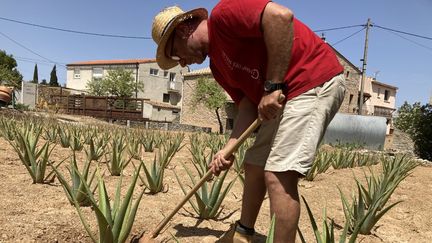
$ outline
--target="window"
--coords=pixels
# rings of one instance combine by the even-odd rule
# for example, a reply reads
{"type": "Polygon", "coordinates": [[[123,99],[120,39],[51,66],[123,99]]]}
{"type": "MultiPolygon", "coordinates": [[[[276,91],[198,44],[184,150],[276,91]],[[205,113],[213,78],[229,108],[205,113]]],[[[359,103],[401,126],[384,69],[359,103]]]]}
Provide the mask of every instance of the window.
{"type": "Polygon", "coordinates": [[[166,78],[168,78],[169,72],[168,71],[164,71],[163,77],[166,78]]]}
{"type": "Polygon", "coordinates": [[[346,74],[346,78],[349,78],[350,71],[347,71],[346,74]]]}
{"type": "Polygon", "coordinates": [[[177,110],[172,110],[172,114],[174,115],[178,115],[179,113],[179,111],[177,110]]]}
{"type": "Polygon", "coordinates": [[[103,78],[103,68],[102,68],[96,67],[98,68],[93,68],[93,78],[95,79],[99,79],[103,78]]]}
{"type": "Polygon", "coordinates": [[[150,68],[150,75],[157,76],[158,76],[159,69],[158,71],[158,69],[150,68]]]}
{"type": "Polygon", "coordinates": [[[349,105],[351,105],[354,95],[352,94],[350,94],[349,101],[349,105]]]}
{"type": "Polygon", "coordinates": [[[168,103],[169,103],[170,97],[170,95],[165,93],[163,95],[163,102],[168,103]]]}
{"type": "Polygon", "coordinates": [[[73,78],[75,79],[79,79],[80,77],[80,69],[79,68],[75,68],[74,70],[74,74],[73,78]]]}
{"type": "Polygon", "coordinates": [[[384,95],[384,100],[387,101],[389,100],[390,92],[389,90],[385,90],[384,95]]]}
{"type": "Polygon", "coordinates": [[[232,130],[234,126],[234,119],[230,118],[227,118],[226,121],[226,129],[228,130],[232,130]]]}
{"type": "Polygon", "coordinates": [[[175,81],[175,77],[176,73],[170,73],[169,80],[170,81],[175,81]]]}
{"type": "Polygon", "coordinates": [[[377,93],[377,98],[380,98],[380,95],[381,91],[379,87],[377,93]]]}

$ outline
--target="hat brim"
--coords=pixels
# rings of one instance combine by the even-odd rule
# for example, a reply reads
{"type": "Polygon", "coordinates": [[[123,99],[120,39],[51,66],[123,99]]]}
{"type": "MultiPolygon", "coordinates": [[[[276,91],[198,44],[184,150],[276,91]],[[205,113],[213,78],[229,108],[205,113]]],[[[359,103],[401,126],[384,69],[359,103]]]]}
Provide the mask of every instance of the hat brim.
{"type": "Polygon", "coordinates": [[[179,63],[166,56],[165,51],[166,45],[173,31],[179,23],[180,23],[191,16],[195,16],[203,19],[207,19],[208,13],[205,8],[197,8],[184,13],[177,16],[173,19],[162,37],[159,43],[156,54],[156,60],[159,67],[165,70],[172,68],[178,65],[179,63]]]}

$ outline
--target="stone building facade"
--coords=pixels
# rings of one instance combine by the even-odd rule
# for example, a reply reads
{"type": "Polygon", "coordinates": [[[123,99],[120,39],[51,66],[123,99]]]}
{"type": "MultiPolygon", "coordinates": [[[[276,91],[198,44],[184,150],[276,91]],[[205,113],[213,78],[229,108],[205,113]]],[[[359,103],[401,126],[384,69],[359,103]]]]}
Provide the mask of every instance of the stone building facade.
{"type": "MultiPolygon", "coordinates": [[[[180,118],[180,123],[210,128],[212,132],[219,132],[219,123],[215,111],[207,109],[204,104],[195,104],[194,100],[194,94],[198,80],[201,78],[214,79],[212,74],[210,68],[205,68],[190,72],[184,75],[183,82],[183,100],[180,118]]],[[[224,131],[231,130],[234,122],[235,115],[237,112],[234,103],[227,93],[227,103],[219,112],[221,118],[223,129],[224,131]]]]}
{"type": "MultiPolygon", "coordinates": [[[[344,68],[344,74],[346,82],[346,91],[344,100],[338,112],[345,113],[358,113],[359,89],[359,85],[361,78],[361,70],[359,69],[341,54],[337,50],[333,48],[340,63],[344,68]]],[[[365,94],[366,97],[369,94],[365,94]]]]}

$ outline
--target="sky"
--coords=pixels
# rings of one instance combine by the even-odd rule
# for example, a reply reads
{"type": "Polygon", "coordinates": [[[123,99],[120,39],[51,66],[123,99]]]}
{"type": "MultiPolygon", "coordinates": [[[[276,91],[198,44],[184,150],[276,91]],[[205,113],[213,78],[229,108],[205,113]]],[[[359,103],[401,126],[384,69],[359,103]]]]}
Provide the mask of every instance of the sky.
{"type": "MultiPolygon", "coordinates": [[[[39,81],[45,79],[49,81],[50,73],[55,63],[57,68],[57,74],[60,83],[65,83],[66,75],[66,64],[80,61],[148,58],[155,58],[156,45],[151,38],[151,25],[154,16],[165,7],[176,5],[185,10],[201,7],[211,10],[218,2],[213,0],[199,1],[186,0],[182,1],[161,0],[157,1],[131,0],[116,1],[112,0],[78,0],[70,1],[48,0],[37,1],[31,0],[1,0],[0,15],[0,48],[16,58],[19,70],[26,80],[33,79],[34,65],[38,64],[39,81]],[[119,38],[92,36],[46,29],[21,24],[5,20],[6,19],[63,29],[94,33],[147,38],[119,38]]],[[[398,87],[396,98],[397,108],[406,101],[411,104],[415,102],[427,103],[432,94],[432,0],[416,0],[412,1],[400,0],[370,0],[354,1],[334,0],[322,1],[314,0],[292,1],[280,0],[275,2],[290,8],[296,17],[315,31],[348,26],[365,25],[369,17],[374,26],[370,29],[368,54],[366,72],[368,76],[376,77],[378,81],[398,87]],[[416,34],[427,38],[420,38],[387,30],[380,27],[416,34]]],[[[365,33],[361,26],[336,30],[318,31],[318,35],[324,34],[328,43],[333,45],[336,49],[356,66],[361,68],[364,49],[365,33]]],[[[208,66],[207,60],[204,64],[191,66],[192,70],[208,66]]]]}

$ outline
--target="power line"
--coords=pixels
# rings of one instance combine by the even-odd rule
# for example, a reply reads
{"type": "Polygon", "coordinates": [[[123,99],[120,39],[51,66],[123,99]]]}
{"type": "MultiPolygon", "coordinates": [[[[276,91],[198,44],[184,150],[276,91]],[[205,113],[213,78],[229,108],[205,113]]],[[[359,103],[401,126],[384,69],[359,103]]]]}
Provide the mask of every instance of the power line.
{"type": "Polygon", "coordinates": [[[51,60],[35,52],[29,48],[21,44],[5,34],[0,31],[0,35],[1,35],[13,42],[21,47],[34,54],[42,58],[51,63],[58,64],[65,67],[67,66],[63,65],[62,64],[51,60]]]}
{"type": "Polygon", "coordinates": [[[138,36],[134,36],[116,35],[110,34],[96,33],[80,31],[67,29],[55,27],[47,26],[20,21],[6,18],[0,16],[0,20],[2,20],[30,26],[36,27],[53,30],[65,32],[74,33],[79,34],[96,36],[103,37],[119,38],[136,39],[143,39],[148,40],[153,38],[148,37],[138,36]]]}
{"type": "Polygon", "coordinates": [[[362,30],[357,31],[350,35],[332,44],[332,46],[334,46],[348,39],[361,32],[365,29],[367,28],[365,27],[361,29],[362,30]]]}
{"type": "MultiPolygon", "coordinates": [[[[34,63],[44,65],[52,65],[52,63],[44,60],[28,58],[24,57],[13,56],[14,59],[21,61],[30,63],[34,63]]],[[[63,64],[58,66],[64,68],[63,64]]]]}
{"type": "Polygon", "coordinates": [[[374,25],[374,27],[375,27],[391,31],[399,33],[408,35],[416,37],[425,39],[430,40],[432,40],[432,37],[428,37],[420,35],[407,32],[393,29],[377,25],[374,25]]]}
{"type": "Polygon", "coordinates": [[[363,24],[361,25],[355,25],[340,27],[325,29],[314,30],[313,32],[319,32],[330,31],[344,29],[352,28],[357,27],[365,27],[365,25],[363,24]]]}
{"type": "Polygon", "coordinates": [[[432,51],[432,48],[417,42],[413,40],[407,38],[395,32],[390,30],[385,30],[392,34],[397,36],[412,43],[424,48],[430,50],[428,51],[432,51]]]}

